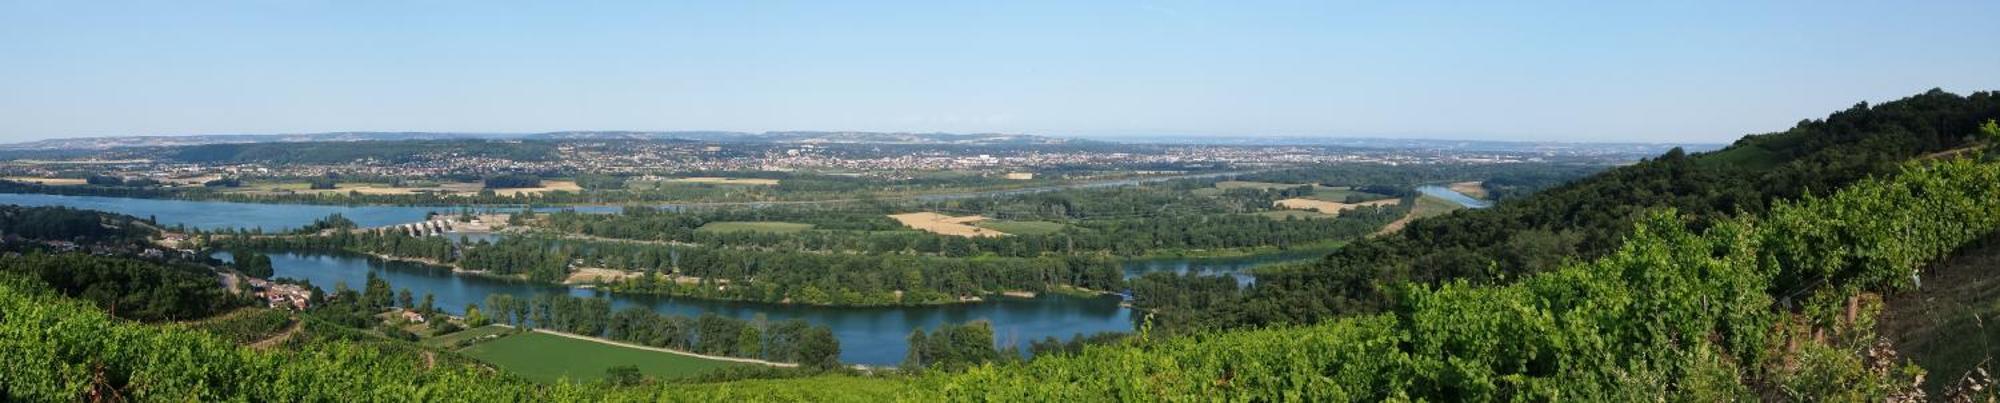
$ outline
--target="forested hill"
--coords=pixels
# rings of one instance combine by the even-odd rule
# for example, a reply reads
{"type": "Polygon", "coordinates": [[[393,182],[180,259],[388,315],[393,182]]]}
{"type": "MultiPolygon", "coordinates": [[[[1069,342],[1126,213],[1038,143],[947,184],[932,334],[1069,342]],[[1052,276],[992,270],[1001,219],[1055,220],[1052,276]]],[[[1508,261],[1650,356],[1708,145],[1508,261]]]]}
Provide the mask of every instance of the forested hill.
{"type": "Polygon", "coordinates": [[[1679,150],[1634,165],[1618,168],[1491,208],[1416,221],[1397,234],[1352,243],[1315,264],[1259,273],[1257,284],[1240,295],[1155,299],[1202,302],[1183,306],[1156,306],[1166,327],[1223,327],[1284,323],[1312,323],[1336,315],[1377,311],[1392,300],[1378,286],[1411,282],[1435,284],[1448,279],[1476,283],[1505,282],[1556,265],[1566,259],[1590,259],[1612,251],[1642,212],[1670,206],[1692,217],[1697,228],[1722,216],[1764,212],[1774,200],[1793,199],[1808,194],[1823,195],[1863,178],[1891,173],[1904,161],[1973,144],[1980,122],[2000,117],[2000,97],[1991,91],[1962,96],[1934,90],[1874,107],[1862,104],[1819,120],[1807,120],[1784,132],[1747,137],[1722,150],[1690,156],[1679,150]]]}
{"type": "Polygon", "coordinates": [[[20,237],[30,240],[57,241],[141,241],[155,232],[135,217],[89,210],[84,210],[65,207],[0,205],[0,238],[20,237]]]}

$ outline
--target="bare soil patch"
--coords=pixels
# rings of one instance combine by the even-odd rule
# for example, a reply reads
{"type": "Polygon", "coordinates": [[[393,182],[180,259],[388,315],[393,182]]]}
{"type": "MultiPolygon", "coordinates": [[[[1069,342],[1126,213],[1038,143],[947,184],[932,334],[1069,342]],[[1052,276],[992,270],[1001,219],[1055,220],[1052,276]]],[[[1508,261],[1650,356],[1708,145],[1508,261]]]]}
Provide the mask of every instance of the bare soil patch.
{"type": "Polygon", "coordinates": [[[1001,232],[968,224],[987,219],[982,216],[963,216],[955,217],[932,212],[920,212],[916,213],[894,214],[888,216],[906,226],[920,230],[945,235],[967,237],[994,237],[1008,235],[1001,232]]]}

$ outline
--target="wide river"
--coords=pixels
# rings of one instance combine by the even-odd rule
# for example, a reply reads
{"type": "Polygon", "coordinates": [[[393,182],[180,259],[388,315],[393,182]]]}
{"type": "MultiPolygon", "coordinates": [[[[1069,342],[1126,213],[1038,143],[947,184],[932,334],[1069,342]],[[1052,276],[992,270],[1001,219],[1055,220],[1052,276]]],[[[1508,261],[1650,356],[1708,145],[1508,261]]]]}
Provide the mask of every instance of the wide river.
{"type": "MultiPolygon", "coordinates": [[[[277,253],[272,256],[276,276],[303,279],[328,290],[341,281],[358,288],[372,271],[400,289],[408,289],[416,295],[432,294],[446,311],[460,314],[467,303],[482,303],[487,294],[502,293],[525,297],[548,292],[610,299],[615,307],[643,306],[663,313],[692,316],[707,312],[747,319],[760,316],[773,320],[797,318],[831,327],[841,342],[843,362],[873,365],[893,365],[904,359],[907,337],[913,329],[980,320],[992,322],[999,344],[1025,347],[1029,341],[1052,337],[1066,339],[1077,334],[1132,331],[1136,315],[1114,296],[1084,297],[1045,295],[1033,299],[995,298],[985,302],[936,306],[858,308],[843,308],[699,300],[642,295],[613,294],[587,289],[454,275],[443,269],[411,263],[385,261],[361,255],[313,253],[277,253]]],[[[453,211],[448,207],[345,206],[241,203],[25,194],[0,194],[0,204],[71,206],[157,219],[162,224],[206,228],[234,227],[273,230],[296,227],[332,213],[340,213],[366,227],[419,221],[430,211],[453,211]]],[[[1251,280],[1238,272],[1253,266],[1282,261],[1308,259],[1325,254],[1321,251],[1299,251],[1269,255],[1225,258],[1186,258],[1135,260],[1122,264],[1128,277],[1156,271],[1233,275],[1244,284],[1251,280]]]]}

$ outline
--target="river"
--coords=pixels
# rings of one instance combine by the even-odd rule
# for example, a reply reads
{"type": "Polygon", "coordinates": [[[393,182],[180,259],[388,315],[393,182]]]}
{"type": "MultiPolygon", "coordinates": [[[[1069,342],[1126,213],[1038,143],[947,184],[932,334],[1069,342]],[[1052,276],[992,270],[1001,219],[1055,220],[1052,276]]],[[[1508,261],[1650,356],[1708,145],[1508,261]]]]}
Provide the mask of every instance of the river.
{"type": "MultiPolygon", "coordinates": [[[[872,365],[894,365],[904,359],[907,336],[916,328],[933,329],[941,324],[986,320],[993,324],[999,344],[1026,347],[1027,342],[1052,337],[1066,339],[1077,334],[1132,331],[1137,313],[1121,306],[1116,296],[1078,297],[1051,294],[1032,299],[997,297],[984,302],[933,306],[852,308],[713,301],[645,295],[612,294],[588,289],[507,281],[491,278],[454,275],[448,270],[413,263],[386,261],[362,255],[278,252],[272,255],[276,276],[303,279],[328,290],[341,281],[358,288],[372,271],[399,289],[407,289],[418,295],[431,293],[446,311],[460,314],[467,303],[483,303],[486,295],[500,292],[526,298],[542,292],[608,298],[615,307],[643,306],[662,313],[691,316],[709,312],[745,319],[761,316],[773,320],[797,318],[831,327],[841,342],[843,362],[872,365]]],[[[341,206],[246,203],[0,193],[0,204],[55,205],[107,211],[142,217],[154,217],[163,224],[205,228],[227,227],[276,229],[297,227],[331,213],[340,213],[366,227],[418,221],[431,211],[453,211],[448,207],[341,206]]],[[[1298,251],[1282,254],[1221,258],[1175,258],[1126,261],[1122,267],[1128,277],[1158,271],[1233,275],[1246,285],[1251,277],[1238,274],[1242,269],[1278,261],[1306,259],[1321,255],[1324,251],[1298,251]]]]}

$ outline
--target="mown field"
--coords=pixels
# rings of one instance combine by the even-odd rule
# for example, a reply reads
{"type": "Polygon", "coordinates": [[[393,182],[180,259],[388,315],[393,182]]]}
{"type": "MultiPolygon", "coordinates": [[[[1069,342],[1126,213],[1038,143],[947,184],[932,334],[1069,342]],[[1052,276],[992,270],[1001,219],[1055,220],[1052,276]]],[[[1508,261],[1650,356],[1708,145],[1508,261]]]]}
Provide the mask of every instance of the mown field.
{"type": "Polygon", "coordinates": [[[643,373],[654,378],[674,378],[692,375],[727,366],[741,364],[697,358],[669,353],[635,349],[541,333],[528,332],[477,344],[464,349],[461,353],[485,361],[508,371],[539,382],[553,382],[565,378],[576,381],[591,381],[603,378],[607,369],[615,366],[634,365],[643,373]]]}
{"type": "Polygon", "coordinates": [[[495,335],[504,334],[514,329],[501,326],[491,325],[482,327],[464,330],[457,332],[440,336],[423,339],[420,343],[435,347],[447,347],[452,346],[461,341],[473,339],[489,335],[495,335]]]}
{"type": "Polygon", "coordinates": [[[728,222],[721,221],[707,223],[696,229],[697,231],[718,233],[741,232],[796,233],[812,229],[815,225],[798,223],[761,221],[751,222],[728,222]]]}

